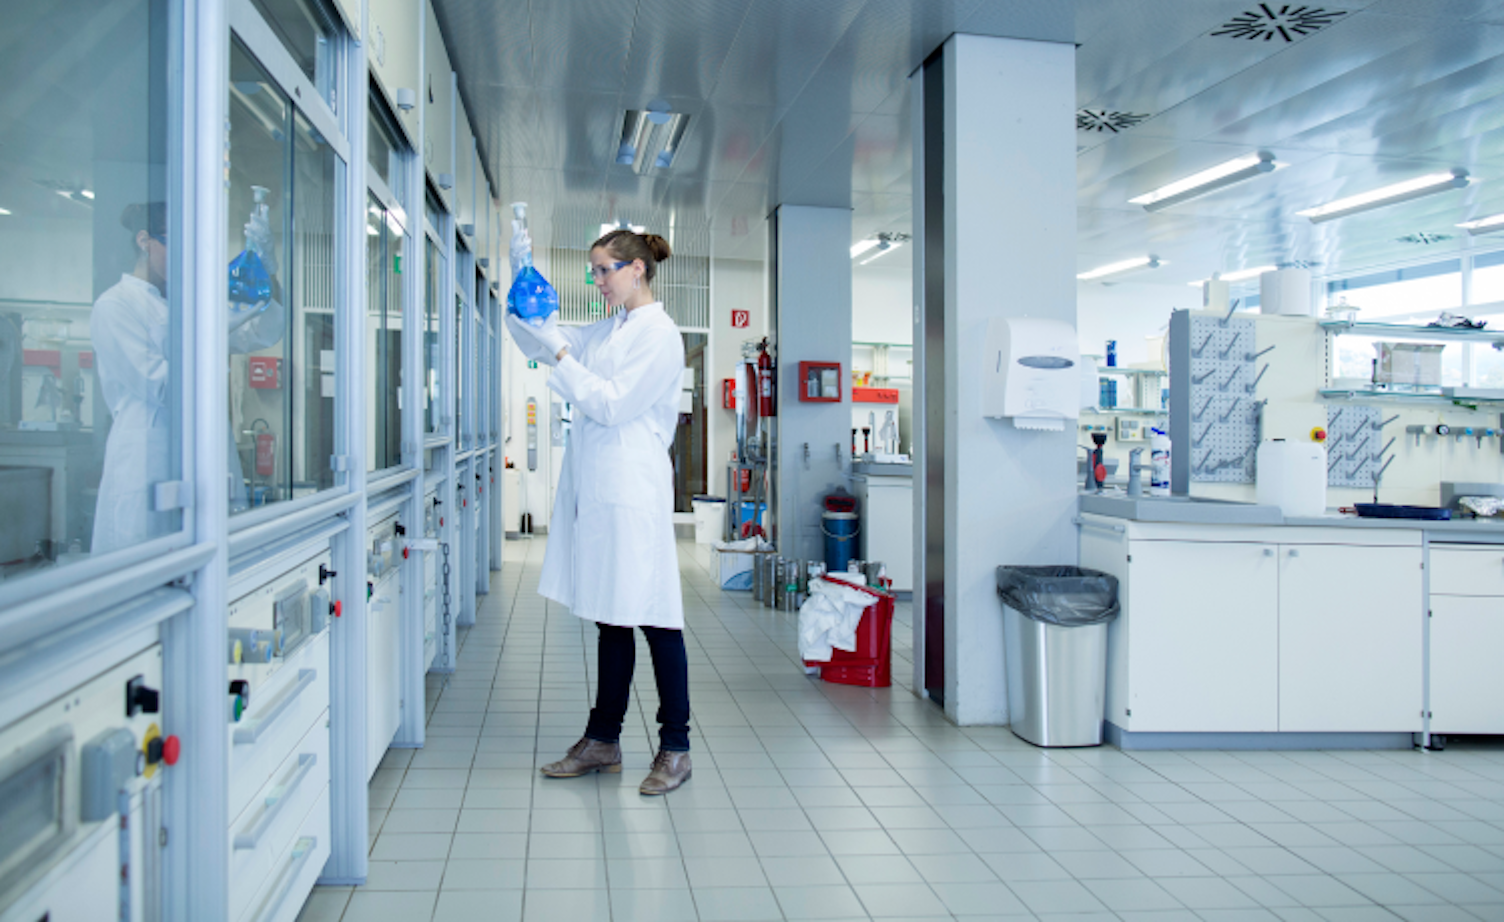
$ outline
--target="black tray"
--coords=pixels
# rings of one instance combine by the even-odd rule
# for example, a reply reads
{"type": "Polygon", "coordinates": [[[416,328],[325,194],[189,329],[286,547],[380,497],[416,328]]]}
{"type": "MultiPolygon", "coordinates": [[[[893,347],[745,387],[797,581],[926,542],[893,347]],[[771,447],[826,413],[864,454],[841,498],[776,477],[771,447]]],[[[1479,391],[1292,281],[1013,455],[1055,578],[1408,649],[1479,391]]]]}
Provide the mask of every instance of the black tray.
{"type": "Polygon", "coordinates": [[[1426,520],[1451,520],[1451,510],[1446,508],[1367,503],[1356,503],[1355,508],[1360,517],[1426,520]]]}

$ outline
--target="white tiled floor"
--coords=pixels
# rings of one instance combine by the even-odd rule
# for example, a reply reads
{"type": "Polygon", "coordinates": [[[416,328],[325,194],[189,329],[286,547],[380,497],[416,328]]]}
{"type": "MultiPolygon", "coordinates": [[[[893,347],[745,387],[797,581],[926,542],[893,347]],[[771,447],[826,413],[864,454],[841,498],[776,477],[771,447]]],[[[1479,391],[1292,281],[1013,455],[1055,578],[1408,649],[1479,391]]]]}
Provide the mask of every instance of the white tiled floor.
{"type": "Polygon", "coordinates": [[[366,887],[318,889],[301,915],[304,922],[603,920],[648,922],[825,919],[1275,920],[1504,920],[1504,746],[1455,744],[1445,752],[1121,752],[1111,748],[1039,751],[1000,728],[957,728],[905,689],[911,669],[907,605],[894,629],[895,688],[873,690],[830,685],[806,677],[795,659],[794,618],[715,588],[703,550],[681,544],[692,690],[694,778],[666,799],[636,793],[656,744],[651,664],[642,641],[623,774],[551,781],[535,772],[579,737],[592,697],[594,629],[536,596],[543,541],[507,543],[507,565],[463,642],[457,675],[430,684],[428,746],[420,752],[390,752],[372,784],[371,869],[366,887]]]}

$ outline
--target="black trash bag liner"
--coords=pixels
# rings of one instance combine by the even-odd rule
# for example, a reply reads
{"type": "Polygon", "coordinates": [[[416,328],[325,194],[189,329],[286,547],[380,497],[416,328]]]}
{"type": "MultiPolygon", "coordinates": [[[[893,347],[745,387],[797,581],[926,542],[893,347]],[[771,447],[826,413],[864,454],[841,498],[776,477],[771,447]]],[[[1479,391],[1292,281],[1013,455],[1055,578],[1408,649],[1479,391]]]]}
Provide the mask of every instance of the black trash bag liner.
{"type": "Polygon", "coordinates": [[[999,566],[996,571],[997,590],[1005,605],[1015,609],[1032,620],[1065,627],[1084,626],[1108,622],[1118,615],[1120,608],[1117,596],[1118,584],[1116,577],[1098,571],[1072,566],[999,566]]]}

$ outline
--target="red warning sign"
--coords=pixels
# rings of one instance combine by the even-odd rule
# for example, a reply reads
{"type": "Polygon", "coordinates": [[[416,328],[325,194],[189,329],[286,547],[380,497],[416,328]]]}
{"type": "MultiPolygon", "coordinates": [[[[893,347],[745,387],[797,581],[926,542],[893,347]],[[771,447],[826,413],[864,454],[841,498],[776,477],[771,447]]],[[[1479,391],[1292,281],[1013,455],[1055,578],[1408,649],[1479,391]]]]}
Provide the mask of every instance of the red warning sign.
{"type": "Polygon", "coordinates": [[[732,328],[748,328],[750,325],[750,310],[732,310],[731,315],[732,328]]]}

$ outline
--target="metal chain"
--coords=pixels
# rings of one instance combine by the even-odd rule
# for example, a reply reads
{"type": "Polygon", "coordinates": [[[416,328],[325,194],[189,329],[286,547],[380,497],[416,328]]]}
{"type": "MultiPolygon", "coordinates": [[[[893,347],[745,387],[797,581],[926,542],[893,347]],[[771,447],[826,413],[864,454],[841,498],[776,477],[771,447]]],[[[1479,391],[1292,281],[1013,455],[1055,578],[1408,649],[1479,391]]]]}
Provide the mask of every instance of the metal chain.
{"type": "Polygon", "coordinates": [[[452,668],[452,662],[450,654],[450,639],[451,621],[450,598],[451,567],[449,562],[450,552],[450,545],[442,542],[441,546],[444,557],[442,567],[443,584],[442,588],[443,614],[443,659],[446,669],[452,668]]]}

